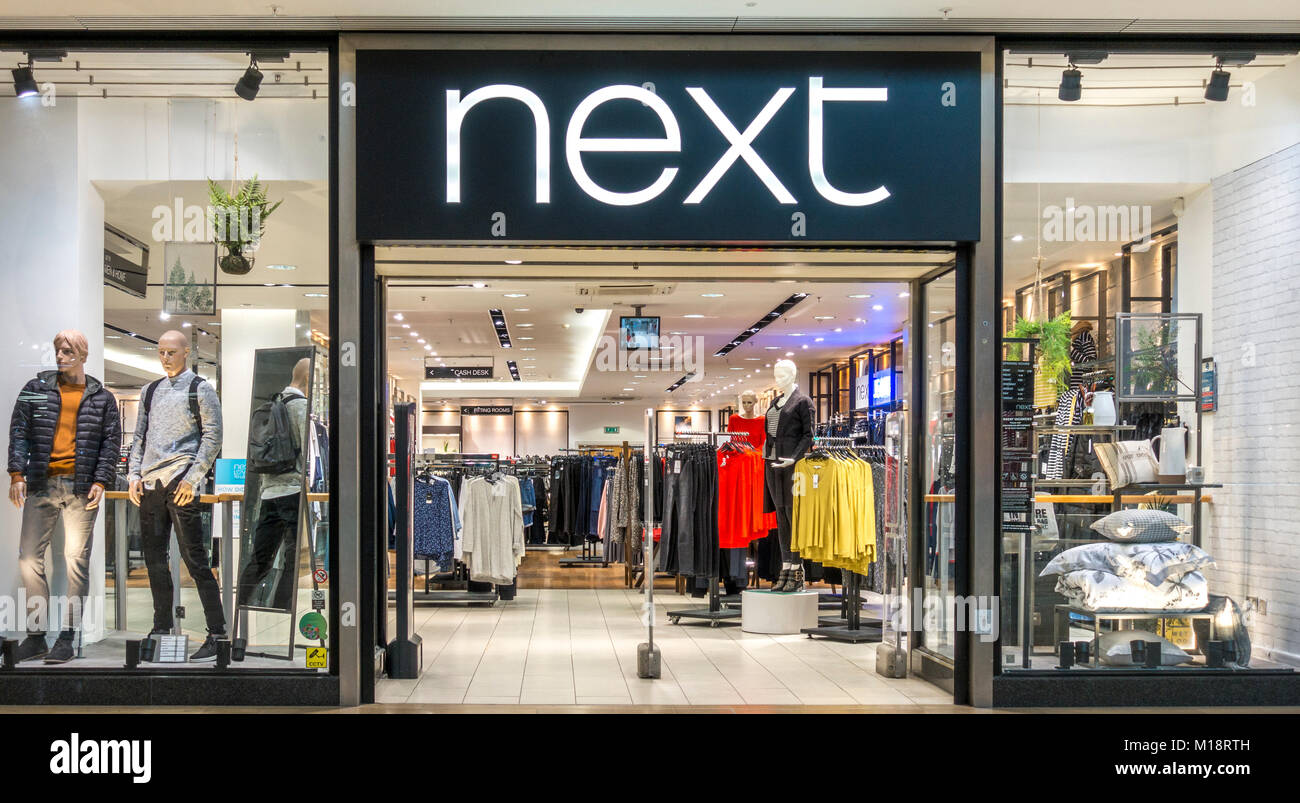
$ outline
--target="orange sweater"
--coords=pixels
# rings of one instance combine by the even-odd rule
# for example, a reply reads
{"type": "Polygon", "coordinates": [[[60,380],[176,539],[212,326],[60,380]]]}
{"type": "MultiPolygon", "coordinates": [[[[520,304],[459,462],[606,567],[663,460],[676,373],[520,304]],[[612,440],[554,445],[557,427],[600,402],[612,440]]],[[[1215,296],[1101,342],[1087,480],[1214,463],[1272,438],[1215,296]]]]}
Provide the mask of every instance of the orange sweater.
{"type": "Polygon", "coordinates": [[[77,385],[69,385],[60,381],[59,386],[61,397],[61,408],[55,432],[48,471],[49,476],[59,476],[75,474],[76,438],[76,429],[79,407],[85,391],[85,384],[77,385]]]}

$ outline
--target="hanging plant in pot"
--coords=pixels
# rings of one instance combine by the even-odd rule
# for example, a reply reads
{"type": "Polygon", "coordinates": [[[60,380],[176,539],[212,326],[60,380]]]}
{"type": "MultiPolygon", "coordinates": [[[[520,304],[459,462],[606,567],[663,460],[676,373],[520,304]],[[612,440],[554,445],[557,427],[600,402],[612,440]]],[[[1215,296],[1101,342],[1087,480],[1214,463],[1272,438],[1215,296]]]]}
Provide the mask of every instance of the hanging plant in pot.
{"type": "Polygon", "coordinates": [[[256,249],[265,230],[266,220],[282,204],[282,200],[272,203],[268,200],[266,187],[255,175],[231,195],[209,178],[209,209],[217,241],[225,251],[219,261],[222,272],[234,275],[245,275],[251,271],[256,249]]]}
{"type": "Polygon", "coordinates": [[[1034,338],[1038,340],[1036,375],[1046,381],[1051,388],[1049,403],[1043,403],[1046,399],[1038,399],[1036,394],[1035,406],[1041,407],[1054,402],[1059,390],[1067,387],[1071,377],[1070,343],[1071,315],[1067,310],[1049,321],[1032,321],[1020,317],[1008,335],[1017,338],[1034,338]]]}

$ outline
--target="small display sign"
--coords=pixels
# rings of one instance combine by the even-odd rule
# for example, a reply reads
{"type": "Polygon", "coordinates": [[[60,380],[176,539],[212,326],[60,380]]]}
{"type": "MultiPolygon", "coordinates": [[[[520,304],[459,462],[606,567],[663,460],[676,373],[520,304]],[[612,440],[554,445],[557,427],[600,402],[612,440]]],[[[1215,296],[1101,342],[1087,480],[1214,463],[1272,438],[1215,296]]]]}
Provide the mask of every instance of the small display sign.
{"type": "Polygon", "coordinates": [[[492,379],[494,375],[493,365],[471,366],[425,365],[425,380],[492,379]]]}
{"type": "Polygon", "coordinates": [[[158,641],[157,661],[163,663],[185,663],[188,659],[188,635],[161,635],[156,637],[158,641]]]}
{"type": "Polygon", "coordinates": [[[327,648],[321,647],[309,647],[306,652],[306,668],[327,668],[327,648]]]}
{"type": "Polygon", "coordinates": [[[620,430],[620,426],[604,426],[604,434],[619,434],[620,430]]]}
{"type": "Polygon", "coordinates": [[[1203,358],[1201,362],[1201,370],[1199,400],[1199,408],[1201,412],[1217,412],[1217,367],[1214,358],[1203,358]]]}
{"type": "Polygon", "coordinates": [[[473,406],[461,406],[461,415],[513,415],[513,407],[508,405],[477,405],[473,406]]]}

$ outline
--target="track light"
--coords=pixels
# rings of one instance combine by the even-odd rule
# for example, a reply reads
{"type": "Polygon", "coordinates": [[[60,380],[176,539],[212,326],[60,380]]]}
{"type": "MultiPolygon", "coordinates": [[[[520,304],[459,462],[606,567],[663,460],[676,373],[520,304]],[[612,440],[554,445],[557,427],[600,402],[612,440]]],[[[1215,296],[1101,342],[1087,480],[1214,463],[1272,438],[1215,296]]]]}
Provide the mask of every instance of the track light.
{"type": "Polygon", "coordinates": [[[264,75],[257,69],[257,58],[250,54],[250,64],[243,75],[235,85],[235,91],[238,96],[248,101],[253,101],[259,92],[261,83],[264,75]]]}
{"type": "Polygon", "coordinates": [[[1213,71],[1204,91],[1204,98],[1208,101],[1224,102],[1228,99],[1230,74],[1222,68],[1223,64],[1221,60],[1216,63],[1216,67],[1213,71]]]}
{"type": "Polygon", "coordinates": [[[1062,77],[1058,92],[1058,100],[1065,102],[1073,102],[1081,99],[1081,73],[1071,62],[1067,69],[1062,73],[1062,77]]]}
{"type": "Polygon", "coordinates": [[[30,60],[27,66],[21,66],[12,70],[14,88],[16,97],[20,98],[31,97],[39,94],[39,90],[35,80],[31,66],[30,60]]]}

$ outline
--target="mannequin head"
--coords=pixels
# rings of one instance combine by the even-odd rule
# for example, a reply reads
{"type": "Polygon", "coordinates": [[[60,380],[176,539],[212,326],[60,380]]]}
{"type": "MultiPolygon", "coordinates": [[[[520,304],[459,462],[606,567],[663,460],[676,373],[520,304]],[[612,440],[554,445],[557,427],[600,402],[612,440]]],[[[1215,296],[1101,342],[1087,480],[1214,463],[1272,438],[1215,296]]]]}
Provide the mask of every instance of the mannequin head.
{"type": "Polygon", "coordinates": [[[757,394],[751,390],[746,390],[740,396],[739,403],[743,417],[750,418],[755,417],[755,412],[757,405],[757,394]]]}
{"type": "Polygon", "coordinates": [[[775,363],[774,368],[774,379],[775,383],[782,394],[788,393],[793,387],[797,373],[797,366],[792,360],[784,359],[775,363]]]}
{"type": "Polygon", "coordinates": [[[76,330],[65,330],[58,333],[53,340],[57,365],[62,381],[68,384],[84,384],[85,366],[88,355],[88,342],[84,334],[76,330]]]}
{"type": "Polygon", "coordinates": [[[190,344],[187,336],[179,331],[172,330],[165,332],[158,340],[158,353],[161,366],[168,377],[174,377],[186,370],[190,351],[190,344]]]}

